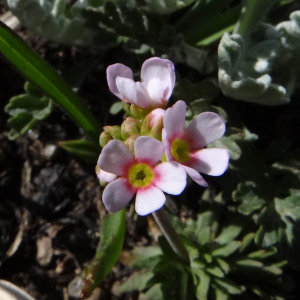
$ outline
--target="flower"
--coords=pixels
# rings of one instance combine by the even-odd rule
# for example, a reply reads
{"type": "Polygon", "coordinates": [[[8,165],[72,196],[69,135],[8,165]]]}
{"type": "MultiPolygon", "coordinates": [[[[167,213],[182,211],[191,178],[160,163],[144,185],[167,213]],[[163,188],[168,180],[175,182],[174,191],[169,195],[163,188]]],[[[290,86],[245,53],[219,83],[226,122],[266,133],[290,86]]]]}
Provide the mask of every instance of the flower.
{"type": "Polygon", "coordinates": [[[163,140],[166,150],[166,156],[168,161],[177,161],[182,165],[188,175],[197,183],[202,186],[208,185],[199,172],[213,176],[219,176],[223,174],[228,167],[229,159],[229,153],[226,149],[212,148],[205,148],[205,146],[222,137],[225,131],[225,124],[223,120],[218,114],[211,112],[204,112],[196,116],[185,129],[186,104],[181,100],[176,102],[173,106],[167,109],[164,119],[164,128],[162,134],[163,140]]]}
{"type": "Polygon", "coordinates": [[[103,192],[103,202],[106,208],[110,212],[115,212],[125,207],[136,193],[135,209],[138,214],[143,216],[159,209],[164,205],[166,198],[163,192],[175,195],[181,194],[186,185],[186,173],[177,162],[165,162],[161,163],[161,158],[164,153],[164,147],[161,142],[151,137],[141,136],[135,140],[134,147],[134,156],[125,144],[118,140],[111,140],[103,149],[99,157],[96,169],[98,168],[102,171],[117,175],[105,188],[103,192]]]}
{"type": "Polygon", "coordinates": [[[161,59],[157,57],[153,57],[144,62],[141,69],[141,82],[135,82],[133,79],[133,71],[128,67],[119,63],[111,65],[107,68],[107,79],[109,88],[112,93],[125,102],[134,104],[144,109],[148,108],[165,106],[172,93],[175,82],[175,75],[174,66],[172,62],[166,59],[161,59]]]}

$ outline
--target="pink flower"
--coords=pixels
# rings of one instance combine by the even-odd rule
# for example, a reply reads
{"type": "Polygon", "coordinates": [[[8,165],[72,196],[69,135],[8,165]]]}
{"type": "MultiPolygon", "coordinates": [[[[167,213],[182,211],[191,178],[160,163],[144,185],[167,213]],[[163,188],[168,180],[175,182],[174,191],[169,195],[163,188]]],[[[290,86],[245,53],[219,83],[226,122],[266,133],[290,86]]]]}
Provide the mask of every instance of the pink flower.
{"type": "Polygon", "coordinates": [[[108,183],[103,192],[103,202],[106,208],[110,212],[115,212],[125,207],[136,193],[135,209],[138,214],[143,216],[159,209],[164,205],[166,198],[163,192],[175,195],[181,194],[186,185],[186,173],[177,162],[169,162],[159,163],[164,153],[164,147],[161,142],[153,138],[145,136],[139,136],[134,143],[134,156],[130,151],[125,144],[118,140],[111,140],[103,149],[98,160],[97,167],[106,172],[117,175],[115,179],[108,183]]]}
{"type": "Polygon", "coordinates": [[[141,73],[141,82],[135,82],[133,79],[133,71],[128,67],[119,63],[111,65],[107,68],[107,79],[109,88],[112,93],[125,102],[134,104],[144,109],[148,108],[165,106],[173,90],[175,82],[175,75],[174,66],[172,62],[166,59],[161,59],[156,56],[145,61],[142,66],[141,73]]]}
{"type": "Polygon", "coordinates": [[[189,125],[185,128],[186,103],[180,100],[167,110],[164,119],[164,128],[162,134],[163,140],[166,150],[166,156],[168,161],[177,161],[182,165],[188,175],[197,183],[202,186],[209,185],[198,172],[214,176],[222,175],[228,167],[229,159],[229,153],[226,149],[212,148],[205,148],[205,146],[222,137],[225,131],[225,124],[222,118],[218,115],[212,112],[205,112],[196,116],[189,125]]]}

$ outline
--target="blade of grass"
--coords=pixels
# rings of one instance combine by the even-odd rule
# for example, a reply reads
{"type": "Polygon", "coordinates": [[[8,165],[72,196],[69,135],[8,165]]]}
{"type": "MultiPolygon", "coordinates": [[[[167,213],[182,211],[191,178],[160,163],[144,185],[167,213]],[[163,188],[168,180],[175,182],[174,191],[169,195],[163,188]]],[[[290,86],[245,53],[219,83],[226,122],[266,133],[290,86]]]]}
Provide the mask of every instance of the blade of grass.
{"type": "Polygon", "coordinates": [[[74,121],[93,139],[98,139],[99,129],[99,124],[94,116],[65,82],[61,77],[46,61],[41,58],[18,36],[8,27],[4,23],[0,22],[0,54],[11,64],[25,77],[37,85],[55,102],[65,111],[69,114],[74,121]]]}

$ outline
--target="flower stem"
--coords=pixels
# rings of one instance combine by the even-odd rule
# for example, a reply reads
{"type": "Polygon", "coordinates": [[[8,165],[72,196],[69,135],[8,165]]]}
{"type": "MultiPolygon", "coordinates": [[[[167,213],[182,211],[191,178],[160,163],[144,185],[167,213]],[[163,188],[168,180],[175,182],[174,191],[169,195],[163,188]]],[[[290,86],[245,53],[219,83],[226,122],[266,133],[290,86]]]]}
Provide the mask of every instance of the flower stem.
{"type": "Polygon", "coordinates": [[[163,208],[159,210],[152,213],[153,216],[157,224],[167,240],[173,250],[184,262],[188,264],[190,263],[188,253],[179,236],[175,230],[169,219],[167,214],[163,208]]]}

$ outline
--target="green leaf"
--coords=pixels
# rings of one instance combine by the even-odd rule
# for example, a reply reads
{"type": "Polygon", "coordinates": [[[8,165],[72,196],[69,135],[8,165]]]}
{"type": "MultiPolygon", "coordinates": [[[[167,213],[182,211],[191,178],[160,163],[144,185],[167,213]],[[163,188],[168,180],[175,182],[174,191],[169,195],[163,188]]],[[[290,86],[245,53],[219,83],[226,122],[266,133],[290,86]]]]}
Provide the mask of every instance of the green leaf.
{"type": "Polygon", "coordinates": [[[38,86],[42,90],[54,101],[62,107],[71,117],[75,122],[85,130],[85,132],[96,140],[98,138],[99,126],[98,122],[83,103],[78,98],[74,92],[67,86],[63,80],[54,69],[27,46],[15,33],[2,23],[0,23],[0,51],[5,58],[23,75],[38,86]]]}
{"type": "Polygon", "coordinates": [[[198,300],[206,300],[208,297],[208,295],[210,284],[211,279],[210,276],[203,271],[199,269],[198,269],[196,274],[199,278],[199,282],[197,286],[196,287],[196,296],[198,300]]]}
{"type": "Polygon", "coordinates": [[[18,138],[29,131],[33,127],[36,122],[36,121],[30,113],[24,112],[20,112],[8,120],[8,126],[11,128],[8,134],[8,138],[12,140],[13,140],[18,138]]]}
{"type": "Polygon", "coordinates": [[[215,278],[214,283],[218,285],[227,291],[227,293],[233,295],[237,294],[241,294],[245,289],[244,287],[240,286],[233,282],[228,279],[216,279],[215,278]]]}
{"type": "Polygon", "coordinates": [[[148,287],[149,282],[153,276],[153,272],[147,272],[144,271],[140,272],[136,272],[131,275],[124,283],[122,283],[118,289],[119,292],[122,293],[133,291],[135,290],[142,291],[148,287]]]}
{"type": "Polygon", "coordinates": [[[238,185],[237,190],[233,192],[233,200],[235,201],[242,202],[239,206],[238,208],[239,212],[240,212],[245,215],[249,215],[253,213],[255,211],[262,208],[265,204],[265,200],[260,196],[258,191],[253,182],[247,182],[243,183],[243,182],[238,185]]]}
{"type": "MultiPolygon", "coordinates": [[[[278,105],[286,103],[290,101],[289,96],[289,92],[286,87],[275,81],[274,77],[271,73],[273,69],[278,68],[278,60],[284,60],[283,50],[281,47],[280,36],[271,25],[261,24],[253,34],[245,41],[240,35],[236,34],[229,35],[228,32],[224,34],[219,45],[219,84],[222,91],[226,96],[239,100],[266,105],[278,105]]],[[[287,73],[285,68],[280,72],[287,73]]]]}
{"type": "Polygon", "coordinates": [[[166,300],[163,294],[162,287],[162,285],[160,284],[155,284],[144,294],[140,294],[138,300],[166,300]]]}
{"type": "Polygon", "coordinates": [[[95,163],[100,152],[100,146],[90,141],[84,140],[70,140],[68,141],[61,141],[57,144],[61,147],[72,154],[88,162],[95,163]]]}
{"type": "Polygon", "coordinates": [[[107,215],[103,221],[101,226],[100,237],[100,242],[94,259],[91,265],[87,269],[81,294],[83,298],[87,298],[98,285],[102,282],[105,277],[110,271],[118,259],[122,250],[125,232],[125,221],[126,213],[125,209],[124,209],[116,213],[107,215]]]}
{"type": "Polygon", "coordinates": [[[214,256],[221,256],[225,257],[229,256],[233,253],[240,247],[241,243],[242,242],[236,241],[232,241],[230,242],[224,246],[213,251],[212,254],[214,256]]]}
{"type": "Polygon", "coordinates": [[[9,103],[5,106],[5,111],[12,116],[13,116],[22,112],[27,112],[31,114],[36,120],[41,120],[45,118],[51,113],[52,109],[52,104],[51,100],[47,97],[44,97],[38,98],[29,94],[22,94],[24,95],[19,95],[11,98],[9,103]]]}
{"type": "Polygon", "coordinates": [[[263,263],[259,261],[250,259],[242,259],[235,261],[235,263],[237,266],[248,267],[261,268],[263,267],[263,263]]]}

